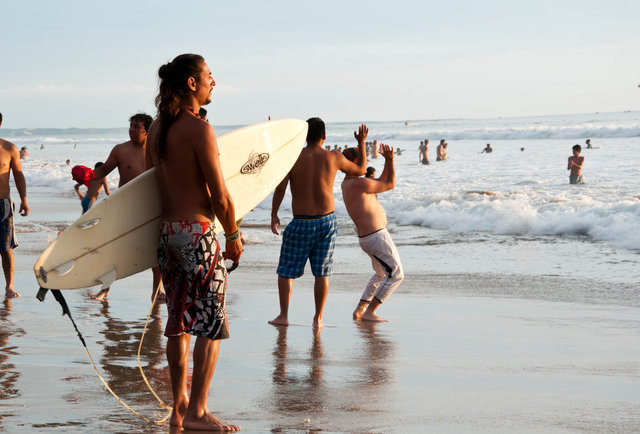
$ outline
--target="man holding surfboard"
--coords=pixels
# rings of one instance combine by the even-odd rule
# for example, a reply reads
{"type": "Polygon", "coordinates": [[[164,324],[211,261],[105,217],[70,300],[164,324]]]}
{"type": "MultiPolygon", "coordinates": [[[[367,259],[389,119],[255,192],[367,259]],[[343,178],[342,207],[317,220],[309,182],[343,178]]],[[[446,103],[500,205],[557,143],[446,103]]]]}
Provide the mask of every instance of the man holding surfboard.
{"type": "MultiPolygon", "coordinates": [[[[94,182],[104,178],[116,168],[118,168],[119,178],[119,187],[123,186],[144,172],[145,166],[145,152],[147,141],[147,133],[154,118],[144,113],[137,113],[130,117],[129,122],[130,122],[129,133],[130,140],[115,146],[110,153],[107,159],[101,167],[95,169],[94,182]]],[[[161,279],[158,267],[152,267],[153,281],[151,299],[154,300],[156,292],[161,291],[161,279]]],[[[109,292],[109,288],[105,288],[91,298],[99,300],[103,300],[107,298],[109,292]]],[[[158,301],[164,302],[165,298],[164,294],[160,293],[157,297],[158,301]]]]}
{"type": "Polygon", "coordinates": [[[294,166],[274,191],[272,203],[271,228],[273,233],[278,234],[279,219],[277,213],[286,191],[287,185],[291,185],[293,219],[284,230],[279,263],[277,271],[279,295],[280,313],[270,324],[288,326],[288,310],[292,289],[292,280],[301,276],[308,258],[315,280],[314,285],[315,315],[313,321],[314,328],[319,329],[322,325],[322,314],[329,288],[328,276],[332,273],[333,263],[333,252],[337,230],[337,223],[334,210],[333,186],[338,169],[349,175],[361,176],[365,174],[367,161],[365,140],[368,134],[368,128],[363,123],[354,135],[358,143],[359,154],[356,161],[352,162],[345,158],[342,153],[324,150],[323,144],[326,139],[325,124],[320,118],[312,118],[308,120],[307,146],[303,148],[294,166]]]}
{"type": "Polygon", "coordinates": [[[198,116],[200,107],[211,102],[211,93],[215,84],[209,68],[202,57],[194,54],[183,54],[159,68],[160,85],[156,103],[159,114],[149,130],[149,145],[146,151],[146,168],[155,167],[159,186],[162,208],[160,242],[158,258],[167,300],[168,319],[164,334],[168,337],[167,352],[174,404],[170,422],[172,426],[181,426],[186,430],[238,431],[240,427],[229,424],[210,413],[207,403],[209,386],[215,369],[221,340],[229,337],[225,303],[226,289],[226,272],[223,256],[213,229],[214,213],[224,229],[226,241],[224,257],[237,264],[242,252],[233,201],[227,189],[220,164],[218,146],[213,128],[198,116]],[[192,392],[186,393],[190,335],[197,336],[193,354],[192,392]]]}

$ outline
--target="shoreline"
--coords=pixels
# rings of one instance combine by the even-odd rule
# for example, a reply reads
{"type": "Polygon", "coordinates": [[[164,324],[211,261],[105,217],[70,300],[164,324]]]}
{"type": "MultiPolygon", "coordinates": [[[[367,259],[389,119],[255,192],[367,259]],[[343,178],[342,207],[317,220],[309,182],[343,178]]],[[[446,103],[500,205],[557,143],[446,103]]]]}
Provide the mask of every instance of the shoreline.
{"type": "MultiPolygon", "coordinates": [[[[521,290],[504,297],[511,281],[507,276],[485,275],[482,284],[470,285],[479,276],[451,274],[408,279],[378,311],[390,323],[361,325],[350,318],[370,271],[333,275],[320,336],[314,334],[311,325],[313,313],[312,278],[309,272],[295,282],[291,303],[291,326],[284,328],[266,324],[278,311],[276,271],[266,266],[238,269],[229,276],[228,311],[232,338],[223,342],[210,397],[211,410],[248,432],[415,432],[427,430],[441,432],[516,432],[633,431],[640,423],[639,373],[637,369],[640,307],[576,299],[532,299],[525,296],[550,284],[571,295],[574,278],[542,278],[534,288],[521,281],[521,290]]],[[[33,255],[22,255],[16,250],[16,287],[23,296],[1,306],[2,337],[0,429],[10,432],[30,432],[37,428],[50,432],[125,431],[166,432],[170,427],[146,425],[117,402],[98,380],[68,318],[60,316],[60,308],[50,294],[42,304],[35,299],[36,288],[31,266],[33,255]]],[[[147,416],[161,418],[164,414],[140,378],[136,360],[139,338],[149,307],[150,271],[114,283],[108,304],[89,300],[86,290],[63,291],[100,372],[121,397],[147,416]]],[[[167,313],[161,305],[145,340],[141,359],[147,375],[161,398],[170,402],[162,333],[167,313]]]]}

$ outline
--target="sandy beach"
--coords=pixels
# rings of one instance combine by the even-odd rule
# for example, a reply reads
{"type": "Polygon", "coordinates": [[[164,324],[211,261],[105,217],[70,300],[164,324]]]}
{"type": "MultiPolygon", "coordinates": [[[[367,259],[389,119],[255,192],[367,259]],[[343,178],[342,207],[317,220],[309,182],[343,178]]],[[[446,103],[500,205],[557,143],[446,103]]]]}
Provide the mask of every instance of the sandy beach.
{"type": "MultiPolygon", "coordinates": [[[[210,408],[225,419],[241,425],[246,433],[288,432],[634,432],[640,427],[639,306],[573,296],[572,286],[587,287],[595,282],[573,278],[545,277],[533,278],[528,292],[527,281],[513,276],[462,274],[429,275],[412,270],[404,284],[379,311],[390,323],[358,324],[350,316],[369,274],[367,259],[355,247],[342,249],[339,257],[353,257],[356,264],[349,273],[337,266],[325,311],[325,327],[318,335],[310,328],[313,312],[310,272],[295,282],[289,328],[278,328],[266,324],[277,312],[276,277],[270,263],[278,260],[276,254],[265,263],[263,247],[245,250],[245,266],[230,274],[228,306],[232,338],[223,343],[210,397],[210,408]],[[556,288],[561,299],[545,296],[541,288],[556,288]]],[[[37,290],[31,268],[36,256],[16,251],[16,287],[24,296],[4,303],[0,309],[2,360],[0,367],[0,428],[7,432],[169,432],[169,426],[145,423],[123,407],[102,385],[70,323],[50,294],[43,304],[34,298],[37,290]]],[[[99,370],[122,400],[150,419],[161,419],[166,414],[146,387],[138,371],[136,353],[148,311],[151,274],[147,271],[115,283],[107,304],[90,300],[86,289],[64,293],[99,370]]],[[[159,397],[171,402],[162,331],[166,313],[162,305],[152,317],[141,355],[142,365],[159,397]]]]}

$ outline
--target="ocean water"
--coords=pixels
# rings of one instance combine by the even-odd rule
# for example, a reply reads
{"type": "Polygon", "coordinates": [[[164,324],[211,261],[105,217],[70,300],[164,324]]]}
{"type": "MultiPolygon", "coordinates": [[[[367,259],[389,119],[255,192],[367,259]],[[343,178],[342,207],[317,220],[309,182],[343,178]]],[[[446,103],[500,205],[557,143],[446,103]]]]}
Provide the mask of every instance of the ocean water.
{"type": "MultiPolygon", "coordinates": [[[[487,273],[506,275],[579,277],[634,286],[640,276],[640,152],[640,112],[622,112],[513,118],[418,120],[387,122],[369,122],[369,140],[379,140],[404,151],[396,157],[396,188],[378,196],[387,211],[390,227],[408,271],[418,274],[487,273]],[[567,160],[575,143],[583,145],[588,137],[597,149],[583,150],[585,184],[576,186],[568,183],[567,160]],[[431,164],[426,167],[418,162],[418,145],[425,137],[430,140],[429,153],[431,164]],[[436,146],[441,138],[448,140],[449,161],[435,162],[436,146]],[[493,154],[480,154],[487,142],[494,148],[493,154]]],[[[70,169],[75,163],[91,166],[97,161],[105,161],[113,145],[127,140],[127,128],[111,129],[70,129],[1,130],[3,137],[30,151],[29,159],[22,163],[29,190],[30,217],[15,219],[23,248],[37,255],[57,233],[80,215],[80,206],[73,190],[70,169]]],[[[276,255],[280,240],[269,231],[270,196],[245,218],[243,225],[248,247],[260,245],[276,255]]],[[[334,188],[341,235],[337,246],[352,246],[357,242],[341,197],[339,173],[334,188]]],[[[354,146],[353,132],[358,122],[327,123],[327,145],[354,146]]],[[[336,271],[357,265],[348,254],[341,255],[338,248],[336,271]]],[[[288,193],[279,212],[284,224],[292,217],[288,193]]],[[[385,161],[380,158],[368,161],[380,174],[385,161]]],[[[119,175],[115,171],[107,178],[111,188],[116,189],[119,175]]],[[[238,126],[215,126],[218,135],[232,130],[238,126]]]]}

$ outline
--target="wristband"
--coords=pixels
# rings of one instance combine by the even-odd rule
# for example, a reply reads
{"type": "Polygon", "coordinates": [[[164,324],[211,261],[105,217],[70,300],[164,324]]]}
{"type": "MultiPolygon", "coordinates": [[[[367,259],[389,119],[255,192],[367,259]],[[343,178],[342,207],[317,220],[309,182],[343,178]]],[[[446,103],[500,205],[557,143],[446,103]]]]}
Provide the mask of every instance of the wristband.
{"type": "Polygon", "coordinates": [[[235,241],[239,239],[240,233],[238,228],[236,231],[230,234],[224,234],[226,241],[235,241]]]}

